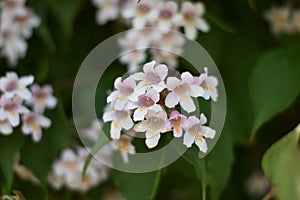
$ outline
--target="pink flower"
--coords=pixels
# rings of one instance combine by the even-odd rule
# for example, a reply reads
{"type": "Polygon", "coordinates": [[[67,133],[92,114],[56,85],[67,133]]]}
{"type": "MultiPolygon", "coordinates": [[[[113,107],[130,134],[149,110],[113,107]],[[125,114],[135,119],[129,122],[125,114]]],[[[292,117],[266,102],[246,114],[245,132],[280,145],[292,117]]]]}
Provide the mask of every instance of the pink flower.
{"type": "Polygon", "coordinates": [[[8,119],[5,118],[4,115],[2,115],[1,111],[0,114],[0,132],[4,135],[10,135],[13,131],[12,125],[11,124],[8,120],[8,119]]]}
{"type": "Polygon", "coordinates": [[[148,1],[142,1],[137,5],[135,13],[135,17],[133,19],[133,27],[135,28],[140,27],[144,27],[147,22],[156,20],[157,16],[157,10],[155,7],[155,3],[154,1],[150,1],[146,0],[148,1]]]}
{"type": "Polygon", "coordinates": [[[181,137],[183,132],[183,129],[187,127],[188,125],[187,117],[181,114],[176,110],[174,110],[170,113],[169,118],[167,123],[166,126],[169,129],[173,129],[173,133],[174,137],[181,137]]]}
{"type": "Polygon", "coordinates": [[[158,23],[158,27],[168,29],[172,28],[171,27],[178,10],[178,5],[176,2],[172,1],[167,1],[169,2],[160,2],[158,6],[158,20],[157,18],[158,23]]]}

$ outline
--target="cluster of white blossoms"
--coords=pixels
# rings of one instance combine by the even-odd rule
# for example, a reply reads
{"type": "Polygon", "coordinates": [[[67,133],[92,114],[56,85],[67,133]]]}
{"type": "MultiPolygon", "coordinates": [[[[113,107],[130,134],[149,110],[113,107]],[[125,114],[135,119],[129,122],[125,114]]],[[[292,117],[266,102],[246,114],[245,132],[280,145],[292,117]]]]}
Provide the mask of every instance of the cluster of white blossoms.
{"type": "Polygon", "coordinates": [[[182,26],[185,33],[188,38],[193,39],[197,38],[197,30],[204,32],[208,32],[211,28],[203,17],[205,10],[205,6],[200,2],[193,3],[188,1],[184,2],[157,0],[142,0],[138,4],[136,0],[92,0],[98,9],[97,16],[97,21],[100,25],[104,24],[108,21],[117,19],[120,16],[126,21],[128,25],[134,28],[140,28],[131,30],[118,42],[122,50],[120,60],[123,64],[127,64],[129,68],[129,71],[136,71],[139,64],[144,63],[146,60],[147,54],[146,49],[141,49],[149,46],[153,47],[150,52],[152,59],[161,63],[165,63],[169,66],[176,67],[178,64],[178,55],[182,54],[185,41],[184,37],[173,31],[179,31],[182,26]]]}
{"type": "Polygon", "coordinates": [[[27,49],[27,44],[26,39],[30,38],[32,34],[32,29],[37,27],[40,23],[40,18],[29,8],[25,6],[25,0],[5,0],[0,2],[0,56],[7,58],[8,62],[11,66],[17,65],[19,59],[25,57],[27,49]]]}
{"type": "MultiPolygon", "coordinates": [[[[48,181],[51,186],[55,189],[61,189],[62,187],[66,187],[73,191],[86,192],[91,188],[96,186],[108,178],[109,168],[99,162],[95,160],[92,160],[88,167],[84,178],[82,178],[82,171],[86,160],[90,153],[83,147],[77,146],[75,150],[68,148],[63,151],[61,157],[53,163],[52,170],[48,177],[48,181]]],[[[110,156],[110,150],[108,149],[108,156],[110,156]]]]}
{"type": "Polygon", "coordinates": [[[137,72],[124,79],[120,77],[115,80],[114,86],[116,90],[111,93],[107,98],[108,105],[103,115],[103,122],[111,122],[110,134],[112,139],[117,140],[121,139],[124,140],[121,150],[131,152],[135,152],[131,143],[133,136],[132,131],[139,132],[145,132],[146,137],[145,141],[147,148],[152,148],[156,147],[162,134],[168,132],[173,132],[174,137],[183,137],[183,144],[190,148],[194,142],[199,148],[201,152],[207,152],[206,138],[214,138],[216,133],[212,128],[204,125],[207,121],[205,115],[201,113],[200,118],[192,114],[197,110],[193,98],[201,97],[207,100],[211,99],[216,102],[218,97],[217,86],[218,82],[216,77],[209,76],[207,69],[199,76],[194,76],[188,72],[182,73],[180,78],[168,76],[168,69],[166,65],[162,64],[156,65],[156,61],[152,61],[143,65],[143,72],[137,72]],[[121,135],[121,131],[127,131],[127,135],[125,134],[121,135]],[[184,113],[191,115],[187,117],[184,113]]]}
{"type": "Polygon", "coordinates": [[[18,127],[22,122],[22,132],[26,135],[32,135],[33,140],[36,142],[40,141],[42,136],[42,128],[49,128],[51,124],[51,120],[43,115],[46,108],[54,108],[57,103],[57,99],[52,95],[53,91],[52,87],[50,85],[40,86],[37,84],[33,84],[34,77],[30,75],[28,76],[24,76],[19,78],[15,72],[7,72],[5,77],[0,77],[0,89],[1,93],[0,100],[0,134],[5,135],[9,135],[13,133],[15,127],[18,127]],[[28,87],[29,85],[33,85],[29,88],[28,87]]]}
{"type": "Polygon", "coordinates": [[[286,6],[276,7],[275,6],[270,9],[264,13],[264,16],[267,21],[271,24],[271,29],[274,35],[287,34],[300,34],[300,9],[293,9],[289,6],[286,6]]]}

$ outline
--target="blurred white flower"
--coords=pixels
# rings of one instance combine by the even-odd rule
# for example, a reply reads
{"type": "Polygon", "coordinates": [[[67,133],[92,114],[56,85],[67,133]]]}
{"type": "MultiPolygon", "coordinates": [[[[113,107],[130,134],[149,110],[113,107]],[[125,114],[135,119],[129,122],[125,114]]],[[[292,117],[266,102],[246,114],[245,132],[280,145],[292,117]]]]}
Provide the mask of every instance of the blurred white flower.
{"type": "Polygon", "coordinates": [[[98,23],[98,24],[102,25],[109,21],[116,20],[119,14],[119,8],[118,6],[119,0],[93,0],[94,5],[98,8],[96,16],[96,20],[98,23]]]}
{"type": "Polygon", "coordinates": [[[112,148],[115,150],[120,150],[122,158],[125,164],[129,162],[128,154],[134,154],[136,153],[135,148],[132,144],[131,142],[133,138],[131,135],[123,135],[117,140],[113,140],[112,143],[112,148]]]}
{"type": "Polygon", "coordinates": [[[51,125],[51,120],[40,114],[32,112],[29,112],[22,115],[22,121],[23,123],[22,128],[22,132],[27,135],[27,134],[31,134],[34,142],[38,142],[41,140],[42,134],[42,128],[49,128],[51,125]]]}
{"type": "Polygon", "coordinates": [[[135,17],[133,19],[132,23],[134,28],[142,27],[146,27],[145,26],[148,21],[154,21],[157,19],[158,13],[156,7],[155,0],[151,1],[147,1],[142,1],[136,5],[135,17]]]}
{"type": "Polygon", "coordinates": [[[91,187],[93,187],[97,185],[101,182],[107,179],[109,169],[102,164],[94,160],[92,160],[86,172],[86,176],[82,179],[82,172],[85,161],[89,154],[85,148],[77,146],[75,152],[71,149],[65,149],[62,153],[61,157],[53,163],[52,170],[48,177],[48,181],[51,186],[56,189],[59,189],[64,186],[71,190],[77,191],[84,192],[88,191],[91,187]]]}
{"type": "Polygon", "coordinates": [[[179,26],[183,26],[186,36],[190,38],[191,39],[195,39],[197,36],[197,29],[201,30],[203,32],[207,32],[211,29],[209,25],[203,17],[205,10],[204,4],[199,2],[195,3],[187,2],[183,2],[182,5],[181,9],[181,13],[177,16],[175,21],[179,26]]]}
{"type": "Polygon", "coordinates": [[[207,149],[207,144],[205,140],[207,138],[211,138],[212,140],[215,136],[215,130],[211,129],[210,127],[204,126],[203,126],[207,121],[207,120],[204,114],[201,114],[200,117],[200,121],[197,117],[193,116],[189,117],[188,120],[189,124],[187,128],[185,129],[184,140],[183,144],[187,146],[187,147],[191,147],[194,142],[203,153],[206,153],[208,148],[207,149]]]}
{"type": "Polygon", "coordinates": [[[270,183],[266,176],[260,171],[256,171],[250,175],[247,179],[245,183],[245,188],[247,193],[252,197],[258,198],[262,198],[268,191],[270,187],[270,183]]]}
{"type": "Polygon", "coordinates": [[[102,122],[97,119],[96,119],[92,121],[91,126],[90,126],[87,128],[83,130],[82,131],[83,134],[81,135],[85,141],[87,141],[89,143],[94,144],[98,139],[100,131],[102,127],[102,122]]]}
{"type": "Polygon", "coordinates": [[[145,142],[148,148],[153,148],[158,145],[158,142],[161,136],[160,134],[166,132],[167,130],[166,126],[167,120],[167,116],[166,112],[162,110],[157,112],[150,110],[146,116],[146,120],[142,121],[135,125],[134,130],[137,132],[146,132],[146,138],[145,142]]]}
{"type": "Polygon", "coordinates": [[[178,10],[178,3],[173,1],[169,1],[165,2],[160,2],[158,5],[158,20],[157,18],[158,23],[158,27],[166,29],[170,29],[171,28],[177,14],[178,10]]]}
{"type": "Polygon", "coordinates": [[[26,113],[30,111],[26,108],[26,107],[22,105],[22,99],[21,101],[20,97],[16,96],[12,98],[9,98],[5,96],[2,96],[0,100],[1,109],[0,112],[2,116],[8,120],[10,124],[14,127],[18,126],[20,123],[20,114],[26,113]]]}
{"type": "Polygon", "coordinates": [[[40,18],[30,9],[25,6],[25,0],[5,0],[0,3],[0,55],[7,58],[9,65],[13,66],[17,65],[19,59],[24,57],[26,55],[27,47],[26,39],[32,36],[32,29],[40,25],[40,18]]]}
{"type": "Polygon", "coordinates": [[[278,35],[282,33],[289,33],[293,30],[292,29],[289,19],[290,19],[291,12],[291,8],[287,6],[277,7],[273,6],[275,7],[273,7],[265,12],[264,15],[265,19],[271,24],[271,29],[274,34],[274,35],[278,35]]]}
{"type": "Polygon", "coordinates": [[[4,94],[6,97],[11,98],[15,96],[16,95],[25,100],[29,100],[32,96],[31,92],[27,88],[27,86],[33,83],[34,79],[34,77],[30,75],[31,76],[26,76],[19,78],[15,72],[7,72],[5,77],[0,78],[0,90],[5,93],[4,94]]]}
{"type": "Polygon", "coordinates": [[[294,31],[298,33],[300,33],[300,9],[296,10],[292,13],[291,25],[294,31]]]}
{"type": "Polygon", "coordinates": [[[53,95],[53,90],[52,86],[48,85],[41,86],[37,84],[33,84],[30,88],[32,93],[32,97],[28,102],[30,105],[34,105],[33,106],[34,111],[40,113],[44,113],[45,109],[48,108],[53,109],[57,104],[57,100],[53,95]]]}
{"type": "Polygon", "coordinates": [[[6,117],[5,118],[1,111],[0,110],[0,133],[2,133],[4,135],[10,135],[13,131],[12,125],[11,124],[6,117]]]}

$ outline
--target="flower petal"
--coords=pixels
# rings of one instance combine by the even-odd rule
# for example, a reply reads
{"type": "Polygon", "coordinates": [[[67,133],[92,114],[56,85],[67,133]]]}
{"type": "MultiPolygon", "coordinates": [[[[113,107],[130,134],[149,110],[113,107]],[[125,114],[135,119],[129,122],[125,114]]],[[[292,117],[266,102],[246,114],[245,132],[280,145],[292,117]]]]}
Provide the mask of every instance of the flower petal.
{"type": "Polygon", "coordinates": [[[189,148],[191,147],[194,142],[195,138],[195,136],[190,134],[191,133],[187,132],[184,134],[183,143],[185,145],[189,148]]]}
{"type": "Polygon", "coordinates": [[[181,97],[179,101],[182,108],[186,111],[190,113],[190,112],[194,112],[196,109],[195,105],[191,97],[189,96],[185,96],[181,97]]]}
{"type": "Polygon", "coordinates": [[[205,139],[201,139],[203,140],[195,140],[196,145],[199,147],[200,151],[203,151],[201,152],[206,153],[208,148],[207,149],[207,145],[205,139]]]}
{"type": "Polygon", "coordinates": [[[179,100],[176,94],[172,92],[168,94],[165,100],[165,104],[168,108],[172,108],[176,106],[179,102],[179,100]]]}

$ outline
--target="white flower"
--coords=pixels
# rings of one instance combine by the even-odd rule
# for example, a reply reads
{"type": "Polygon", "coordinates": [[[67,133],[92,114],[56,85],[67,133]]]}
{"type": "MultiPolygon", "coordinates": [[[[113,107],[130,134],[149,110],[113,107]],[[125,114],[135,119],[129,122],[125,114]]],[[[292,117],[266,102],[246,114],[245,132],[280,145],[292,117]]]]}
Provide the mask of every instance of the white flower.
{"type": "Polygon", "coordinates": [[[170,113],[168,121],[166,125],[167,128],[169,129],[173,129],[173,133],[174,137],[181,137],[183,133],[183,129],[187,127],[188,125],[187,117],[181,114],[176,110],[174,110],[170,113]]]}
{"type": "Polygon", "coordinates": [[[52,167],[52,170],[48,177],[48,181],[53,188],[59,189],[63,186],[65,186],[71,190],[85,192],[90,188],[95,186],[99,184],[99,183],[107,178],[108,168],[96,161],[92,160],[86,172],[86,175],[82,181],[82,171],[85,161],[88,156],[88,152],[85,148],[81,147],[77,147],[75,152],[70,149],[65,149],[62,154],[60,159],[55,161],[52,167]]]}
{"type": "Polygon", "coordinates": [[[149,110],[153,110],[157,112],[161,110],[162,110],[161,106],[157,104],[155,104],[159,101],[160,97],[159,93],[155,91],[155,90],[151,88],[145,94],[138,97],[138,102],[132,105],[131,107],[132,109],[137,108],[135,109],[133,117],[134,121],[138,121],[143,120],[145,116],[148,112],[149,110]]]}
{"type": "Polygon", "coordinates": [[[32,29],[37,27],[39,26],[41,21],[39,17],[34,14],[32,10],[26,9],[21,9],[23,10],[18,10],[18,12],[16,12],[16,15],[14,19],[20,28],[21,34],[26,38],[30,38],[32,34],[32,29]]]}
{"type": "Polygon", "coordinates": [[[114,109],[118,110],[122,110],[126,108],[127,104],[131,102],[129,101],[138,101],[138,96],[143,93],[137,94],[135,90],[136,85],[136,81],[131,77],[129,77],[122,81],[122,79],[123,78],[119,77],[115,80],[114,85],[114,86],[117,90],[113,92],[107,97],[107,103],[114,102],[114,109]]]}
{"type": "Polygon", "coordinates": [[[87,140],[87,142],[89,142],[93,144],[98,140],[99,134],[102,127],[102,123],[97,119],[96,119],[92,121],[91,126],[83,130],[82,131],[83,135],[81,135],[83,138],[87,140]]]}
{"type": "Polygon", "coordinates": [[[0,111],[0,133],[2,133],[4,135],[10,135],[13,131],[12,125],[11,124],[8,120],[7,117],[6,119],[2,113],[4,111],[0,111]]]}
{"type": "Polygon", "coordinates": [[[205,66],[204,71],[205,69],[205,73],[203,73],[198,77],[200,78],[196,77],[195,78],[194,82],[202,87],[204,91],[202,95],[201,96],[206,100],[208,100],[210,98],[214,101],[216,102],[218,97],[217,87],[218,83],[218,81],[216,77],[212,76],[208,76],[208,70],[205,66]]]}
{"type": "Polygon", "coordinates": [[[32,76],[26,76],[19,78],[16,73],[12,72],[8,72],[5,77],[0,78],[0,90],[5,93],[4,94],[6,97],[11,98],[15,96],[16,95],[25,100],[29,100],[32,96],[30,91],[27,88],[27,86],[33,83],[34,79],[34,77],[32,76]]]}
{"type": "Polygon", "coordinates": [[[119,139],[120,137],[122,128],[126,130],[128,130],[132,128],[134,124],[130,116],[130,111],[109,110],[108,110],[103,115],[103,121],[105,122],[112,121],[111,126],[110,132],[112,140],[113,139],[119,139]]]}
{"type": "Polygon", "coordinates": [[[167,96],[165,100],[165,104],[168,108],[172,108],[178,104],[179,103],[182,108],[189,113],[195,111],[196,109],[195,105],[191,97],[198,97],[202,95],[203,93],[203,89],[194,83],[194,77],[188,72],[184,72],[181,76],[181,80],[175,77],[169,77],[167,80],[167,86],[170,91],[171,91],[167,96]]]}
{"type": "Polygon", "coordinates": [[[118,15],[119,15],[118,0],[93,0],[93,2],[99,9],[97,12],[96,16],[96,20],[99,25],[102,25],[109,21],[111,21],[117,19],[118,15]]]}
{"type": "Polygon", "coordinates": [[[6,118],[13,127],[15,127],[19,125],[20,123],[20,118],[19,114],[26,113],[28,112],[28,109],[22,105],[22,101],[18,96],[12,97],[14,98],[9,98],[5,96],[2,96],[0,100],[1,109],[0,113],[1,112],[2,117],[6,118]]]}
{"type": "Polygon", "coordinates": [[[120,46],[122,50],[120,54],[121,55],[120,58],[119,57],[121,63],[129,65],[128,66],[128,71],[133,71],[133,72],[137,71],[138,67],[138,65],[145,61],[146,60],[146,56],[145,49],[139,49],[136,42],[136,39],[127,34],[126,36],[122,38],[118,41],[120,46]]]}
{"type": "Polygon", "coordinates": [[[35,84],[31,86],[32,98],[27,102],[31,105],[33,105],[33,108],[35,112],[42,113],[44,112],[45,108],[53,108],[55,107],[57,103],[57,99],[52,95],[53,91],[52,87],[49,85],[40,86],[37,84],[35,84]]]}
{"type": "Polygon", "coordinates": [[[158,92],[161,92],[166,87],[164,81],[168,73],[168,67],[167,69],[166,65],[160,64],[156,66],[155,65],[156,62],[154,61],[147,63],[143,66],[143,71],[145,72],[140,72],[133,75],[132,76],[134,79],[140,81],[138,85],[137,86],[136,90],[140,90],[145,91],[151,87],[158,92]]]}
{"type": "Polygon", "coordinates": [[[158,20],[157,18],[158,23],[158,27],[166,29],[170,29],[174,20],[176,15],[177,15],[178,9],[178,5],[176,2],[172,1],[169,1],[165,2],[160,2],[158,6],[158,20]]]}
{"type": "Polygon", "coordinates": [[[122,17],[126,19],[133,18],[135,16],[136,4],[137,4],[136,0],[119,0],[119,4],[121,4],[121,13],[122,17]]]}
{"type": "Polygon", "coordinates": [[[184,2],[182,3],[181,14],[176,16],[176,23],[181,26],[184,26],[184,30],[187,37],[191,39],[195,39],[197,35],[197,29],[201,30],[203,32],[208,32],[210,29],[209,25],[203,17],[205,10],[205,8],[203,4],[199,2],[194,4],[190,2],[184,2]]]}
{"type": "Polygon", "coordinates": [[[26,53],[27,49],[27,44],[24,38],[20,37],[19,31],[19,27],[15,24],[10,25],[10,26],[3,28],[0,29],[0,39],[1,55],[7,58],[10,65],[12,66],[16,65],[19,59],[24,57],[26,53]]]}
{"type": "Polygon", "coordinates": [[[134,154],[136,153],[135,148],[132,144],[131,142],[133,138],[131,137],[133,136],[126,135],[122,135],[120,138],[120,139],[112,141],[112,146],[114,150],[120,150],[122,158],[125,164],[129,162],[128,154],[134,154]]]}
{"type": "Polygon", "coordinates": [[[278,35],[282,33],[290,33],[291,31],[291,27],[289,21],[291,10],[288,6],[284,6],[280,7],[273,7],[269,10],[265,12],[264,16],[267,21],[271,24],[271,28],[272,32],[276,35],[278,35]]]}
{"type": "Polygon", "coordinates": [[[146,0],[148,1],[141,1],[141,2],[137,4],[135,16],[132,22],[133,22],[133,27],[135,28],[140,27],[144,27],[147,21],[155,21],[157,18],[157,10],[155,7],[155,1],[150,1],[146,0]]]}
{"type": "Polygon", "coordinates": [[[145,142],[148,148],[153,148],[157,145],[160,138],[160,134],[165,132],[167,131],[166,127],[167,119],[167,115],[165,111],[161,111],[157,112],[150,110],[146,116],[146,120],[142,121],[135,125],[134,130],[137,132],[146,132],[146,138],[145,142]]]}
{"type": "Polygon", "coordinates": [[[191,147],[194,142],[196,143],[196,144],[203,153],[206,153],[207,151],[207,145],[205,139],[206,138],[211,138],[211,139],[215,137],[215,130],[211,129],[210,127],[204,126],[202,125],[204,124],[208,121],[207,120],[204,114],[201,114],[200,119],[200,121],[197,117],[193,116],[189,117],[188,120],[189,124],[187,128],[185,129],[184,140],[183,144],[187,146],[187,147],[191,147]]]}
{"type": "Polygon", "coordinates": [[[22,130],[24,134],[32,134],[32,137],[35,142],[39,142],[41,140],[42,134],[42,128],[49,128],[51,124],[51,121],[47,118],[39,114],[33,112],[29,112],[22,115],[22,119],[23,123],[22,130]]]}

